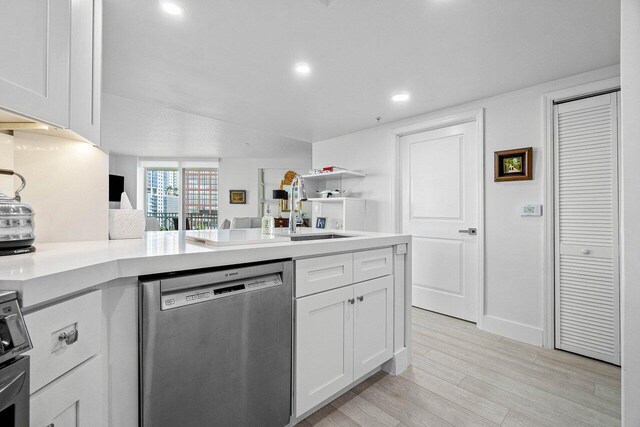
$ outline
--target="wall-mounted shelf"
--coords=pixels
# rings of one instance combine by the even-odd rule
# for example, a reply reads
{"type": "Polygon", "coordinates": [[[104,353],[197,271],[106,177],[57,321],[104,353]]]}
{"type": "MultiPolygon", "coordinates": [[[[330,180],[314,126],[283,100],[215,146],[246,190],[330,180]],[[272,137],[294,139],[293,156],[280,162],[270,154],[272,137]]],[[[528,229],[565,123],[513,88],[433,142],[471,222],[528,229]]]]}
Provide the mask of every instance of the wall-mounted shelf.
{"type": "Polygon", "coordinates": [[[365,199],[350,197],[332,197],[328,198],[313,198],[306,200],[312,204],[312,227],[315,227],[318,217],[326,218],[326,228],[331,229],[342,229],[348,231],[361,231],[365,230],[366,224],[366,203],[365,199]]]}
{"type": "MultiPolygon", "coordinates": [[[[366,226],[365,216],[366,212],[366,203],[365,199],[354,197],[333,197],[323,198],[318,197],[307,199],[311,202],[312,212],[312,226],[315,226],[318,217],[326,218],[326,228],[360,231],[364,230],[366,226]]],[[[317,183],[318,190],[327,189],[332,190],[338,188],[341,192],[343,189],[343,180],[354,178],[361,178],[367,176],[359,171],[341,169],[331,172],[317,174],[303,175],[303,178],[308,181],[313,188],[313,182],[317,183]]],[[[362,181],[357,181],[352,184],[362,184],[362,181]]],[[[355,190],[359,189],[359,185],[355,185],[355,190]]],[[[359,195],[357,191],[354,194],[359,195]]],[[[311,191],[308,187],[307,191],[311,191]]]]}
{"type": "Polygon", "coordinates": [[[337,170],[337,171],[318,174],[314,174],[302,175],[303,179],[310,180],[322,180],[333,179],[346,178],[365,177],[366,174],[359,172],[351,170],[337,170]]]}

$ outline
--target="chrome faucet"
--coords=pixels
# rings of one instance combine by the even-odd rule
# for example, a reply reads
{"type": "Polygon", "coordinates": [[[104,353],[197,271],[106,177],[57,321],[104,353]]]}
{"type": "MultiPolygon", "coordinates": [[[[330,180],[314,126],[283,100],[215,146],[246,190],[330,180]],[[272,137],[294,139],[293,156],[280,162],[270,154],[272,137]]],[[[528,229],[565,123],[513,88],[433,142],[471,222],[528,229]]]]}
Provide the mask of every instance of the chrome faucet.
{"type": "Polygon", "coordinates": [[[297,204],[301,201],[307,201],[307,196],[303,179],[299,174],[296,174],[292,181],[291,186],[291,191],[289,205],[290,210],[289,221],[289,233],[295,233],[297,225],[296,222],[295,208],[297,204]],[[296,201],[296,192],[298,197],[296,201]]]}

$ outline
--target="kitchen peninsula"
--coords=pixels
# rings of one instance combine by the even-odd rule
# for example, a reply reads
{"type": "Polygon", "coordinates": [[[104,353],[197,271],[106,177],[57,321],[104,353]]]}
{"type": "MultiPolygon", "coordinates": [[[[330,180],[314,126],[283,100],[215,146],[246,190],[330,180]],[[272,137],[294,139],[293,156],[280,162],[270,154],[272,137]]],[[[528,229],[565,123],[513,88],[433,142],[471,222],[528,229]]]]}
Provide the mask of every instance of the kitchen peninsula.
{"type": "Polygon", "coordinates": [[[0,260],[0,289],[18,290],[34,348],[31,352],[31,410],[33,423],[54,419],[71,407],[103,425],[138,426],[138,384],[140,299],[139,278],[168,273],[223,271],[277,261],[292,264],[292,285],[291,296],[293,315],[291,422],[296,422],[380,369],[395,374],[402,372],[409,364],[410,328],[410,236],[367,232],[336,232],[338,238],[326,238],[331,232],[318,230],[300,231],[295,242],[280,233],[269,243],[239,242],[217,246],[194,242],[193,237],[202,239],[202,234],[179,232],[148,232],[144,239],[134,240],[39,244],[35,253],[0,260]]]}

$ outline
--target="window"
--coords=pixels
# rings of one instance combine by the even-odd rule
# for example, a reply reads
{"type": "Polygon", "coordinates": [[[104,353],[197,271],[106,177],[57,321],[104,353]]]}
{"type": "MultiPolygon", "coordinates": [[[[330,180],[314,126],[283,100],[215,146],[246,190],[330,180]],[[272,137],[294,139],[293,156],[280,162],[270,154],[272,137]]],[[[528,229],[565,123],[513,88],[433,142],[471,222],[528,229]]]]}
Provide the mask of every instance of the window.
{"type": "Polygon", "coordinates": [[[218,170],[215,162],[190,162],[168,161],[143,161],[144,174],[145,214],[148,218],[157,218],[161,231],[174,230],[204,230],[217,228],[218,220],[218,170]]]}
{"type": "Polygon", "coordinates": [[[189,230],[212,229],[217,227],[218,213],[218,169],[184,169],[185,195],[185,202],[186,228],[189,230]]]}
{"type": "Polygon", "coordinates": [[[176,169],[145,169],[146,190],[145,195],[145,216],[158,219],[161,231],[170,230],[178,230],[180,222],[180,208],[179,210],[180,198],[179,184],[178,177],[180,172],[176,169]]]}

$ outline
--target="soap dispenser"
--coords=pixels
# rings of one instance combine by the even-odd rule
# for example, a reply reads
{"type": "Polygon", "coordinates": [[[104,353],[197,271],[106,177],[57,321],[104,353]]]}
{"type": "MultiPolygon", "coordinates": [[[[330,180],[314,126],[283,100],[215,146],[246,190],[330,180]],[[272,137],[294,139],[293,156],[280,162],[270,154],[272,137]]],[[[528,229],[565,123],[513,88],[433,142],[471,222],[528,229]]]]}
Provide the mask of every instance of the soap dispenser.
{"type": "Polygon", "coordinates": [[[274,218],[271,214],[270,205],[267,205],[266,213],[262,218],[262,234],[267,235],[274,235],[275,229],[275,223],[274,218]]]}

